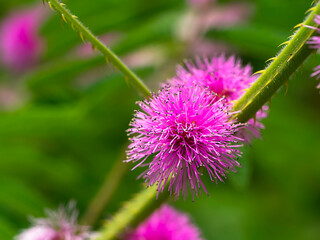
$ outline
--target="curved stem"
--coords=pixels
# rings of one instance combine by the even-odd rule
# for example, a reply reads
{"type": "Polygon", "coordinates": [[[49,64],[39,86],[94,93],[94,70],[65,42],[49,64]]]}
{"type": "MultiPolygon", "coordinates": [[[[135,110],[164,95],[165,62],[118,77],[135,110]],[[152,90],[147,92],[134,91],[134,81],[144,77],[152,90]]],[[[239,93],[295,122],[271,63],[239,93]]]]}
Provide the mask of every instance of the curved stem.
{"type": "Polygon", "coordinates": [[[115,54],[107,47],[96,37],[78,20],[76,16],[71,14],[70,11],[65,8],[65,4],[60,2],[57,0],[44,0],[48,2],[49,6],[57,11],[61,16],[62,20],[70,24],[73,29],[79,32],[80,37],[84,42],[84,39],[91,43],[93,47],[99,50],[105,57],[107,61],[112,63],[116,69],[123,73],[126,80],[132,83],[139,92],[141,92],[144,97],[150,97],[151,93],[147,86],[139,79],[137,75],[130,70],[115,54]]]}
{"type": "Polygon", "coordinates": [[[260,71],[262,74],[256,81],[235,104],[233,110],[238,113],[232,116],[241,122],[245,122],[252,118],[257,111],[262,107],[289,78],[314,50],[310,48],[307,44],[308,39],[314,34],[315,30],[305,27],[305,25],[313,26],[317,26],[313,20],[315,15],[320,13],[320,3],[317,3],[315,7],[311,8],[311,12],[303,23],[297,25],[300,29],[293,35],[289,41],[285,42],[286,46],[273,60],[273,62],[264,70],[260,71]]]}
{"type": "MultiPolygon", "coordinates": [[[[128,164],[123,162],[124,154],[121,154],[120,158],[117,159],[112,168],[108,173],[105,179],[103,184],[100,189],[96,195],[92,200],[89,206],[80,221],[81,225],[87,225],[91,226],[94,225],[109,202],[114,193],[119,185],[124,175],[128,168],[128,164]]],[[[124,149],[122,152],[124,153],[124,149]]]]}

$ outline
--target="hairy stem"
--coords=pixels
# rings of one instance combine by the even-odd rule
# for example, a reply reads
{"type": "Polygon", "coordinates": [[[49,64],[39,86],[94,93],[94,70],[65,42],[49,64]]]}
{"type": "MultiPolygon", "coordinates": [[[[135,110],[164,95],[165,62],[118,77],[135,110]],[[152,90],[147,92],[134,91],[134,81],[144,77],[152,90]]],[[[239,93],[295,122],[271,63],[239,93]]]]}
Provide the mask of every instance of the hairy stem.
{"type": "Polygon", "coordinates": [[[80,22],[76,16],[70,13],[70,11],[65,8],[65,4],[60,2],[57,0],[44,0],[48,2],[49,6],[57,11],[61,16],[62,20],[70,24],[73,29],[78,32],[82,40],[85,41],[85,39],[92,44],[92,47],[98,49],[104,56],[108,62],[110,61],[114,66],[117,69],[124,74],[125,79],[133,85],[134,85],[137,90],[145,97],[150,97],[151,93],[147,86],[139,79],[137,75],[130,70],[115,54],[96,37],[80,22]]]}
{"type": "Polygon", "coordinates": [[[306,44],[309,38],[314,34],[315,30],[305,27],[305,25],[313,26],[317,26],[313,20],[315,15],[320,13],[320,3],[317,3],[316,6],[310,9],[310,14],[302,24],[298,24],[299,30],[292,36],[290,40],[284,43],[285,46],[279,54],[275,57],[270,65],[264,70],[260,71],[262,74],[256,81],[235,104],[233,110],[238,113],[232,116],[242,122],[246,122],[255,115],[255,114],[276,92],[279,88],[289,80],[289,78],[314,50],[312,49],[306,44]]]}
{"type": "Polygon", "coordinates": [[[132,198],[129,202],[125,203],[122,209],[109,221],[107,221],[96,239],[97,240],[110,240],[117,239],[121,233],[124,233],[124,230],[129,226],[133,227],[137,225],[152,213],[155,209],[159,208],[161,204],[165,202],[169,196],[169,192],[165,191],[159,195],[158,199],[156,199],[157,193],[157,186],[153,186],[143,190],[132,198]]]}

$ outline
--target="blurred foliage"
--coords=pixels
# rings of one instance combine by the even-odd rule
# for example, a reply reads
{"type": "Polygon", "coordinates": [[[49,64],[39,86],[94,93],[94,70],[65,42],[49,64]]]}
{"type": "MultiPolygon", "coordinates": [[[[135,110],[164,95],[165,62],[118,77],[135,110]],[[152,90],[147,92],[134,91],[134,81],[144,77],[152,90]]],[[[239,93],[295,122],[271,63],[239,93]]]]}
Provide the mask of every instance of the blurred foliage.
{"type": "MultiPolygon", "coordinates": [[[[126,143],[126,130],[137,100],[141,99],[132,87],[128,87],[122,76],[106,65],[104,59],[98,55],[79,57],[75,50],[82,43],[76,33],[65,23],[62,27],[58,15],[48,11],[48,19],[44,24],[41,31],[47,42],[47,50],[36,68],[22,75],[13,75],[2,67],[0,74],[1,83],[13,87],[22,98],[21,104],[13,109],[3,109],[0,114],[0,240],[10,239],[22,229],[29,225],[28,216],[43,216],[43,208],[53,208],[72,199],[77,200],[80,211],[84,211],[126,143]]],[[[190,213],[206,239],[236,240],[249,239],[320,239],[320,146],[319,129],[320,113],[319,108],[320,96],[315,87],[317,82],[309,77],[311,70],[320,59],[311,59],[304,65],[304,71],[298,71],[296,77],[292,77],[288,93],[282,88],[277,97],[272,99],[270,117],[264,121],[263,140],[257,140],[243,149],[245,155],[240,160],[243,166],[236,175],[232,173],[226,183],[218,185],[207,183],[211,196],[202,195],[193,202],[191,200],[171,202],[180,209],[190,213]]],[[[124,57],[148,46],[157,46],[162,49],[165,59],[159,64],[152,62],[133,69],[155,90],[159,87],[158,81],[171,77],[180,60],[192,56],[187,52],[188,44],[177,37],[178,22],[190,8],[183,0],[152,1],[146,0],[90,0],[65,1],[72,11],[97,35],[120,33],[120,37],[110,45],[115,52],[124,57]]],[[[253,12],[251,19],[240,25],[210,29],[205,36],[208,41],[226,43],[235,53],[243,58],[245,63],[251,62],[257,71],[265,66],[264,61],[277,53],[279,45],[291,34],[291,28],[302,21],[311,1],[291,0],[252,0],[253,12]]],[[[122,202],[130,198],[141,186],[141,180],[135,181],[138,174],[129,172],[102,216],[108,218],[120,207],[122,202]]],[[[5,17],[7,13],[35,1],[15,0],[0,2],[0,16],[5,17]]],[[[232,1],[218,1],[218,4],[228,4],[232,1]]]]}

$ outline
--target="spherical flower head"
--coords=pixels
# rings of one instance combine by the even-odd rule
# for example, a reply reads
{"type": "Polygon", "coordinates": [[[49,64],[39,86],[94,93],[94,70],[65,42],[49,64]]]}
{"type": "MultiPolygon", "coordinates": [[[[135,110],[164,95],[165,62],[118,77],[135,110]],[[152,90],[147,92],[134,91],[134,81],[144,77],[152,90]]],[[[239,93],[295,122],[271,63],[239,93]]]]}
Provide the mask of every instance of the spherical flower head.
{"type": "Polygon", "coordinates": [[[228,58],[222,55],[218,57],[200,59],[196,59],[196,63],[190,62],[186,62],[186,68],[179,66],[177,70],[177,76],[169,81],[169,83],[174,84],[179,83],[184,85],[187,87],[195,82],[208,88],[217,94],[219,98],[224,97],[229,102],[239,99],[244,94],[244,90],[248,88],[255,81],[257,77],[252,75],[252,67],[249,65],[242,67],[241,61],[234,56],[228,58]]]}
{"type": "Polygon", "coordinates": [[[43,49],[43,41],[38,32],[39,28],[40,20],[42,17],[42,13],[37,9],[28,10],[21,11],[15,12],[2,21],[0,28],[0,55],[1,61],[5,66],[9,68],[13,71],[19,72],[25,70],[29,68],[34,64],[35,64],[41,53],[43,49]]]}
{"type": "Polygon", "coordinates": [[[162,192],[166,183],[169,179],[169,191],[177,197],[182,193],[183,197],[187,196],[188,188],[192,190],[193,194],[198,194],[202,187],[205,192],[207,191],[201,179],[202,172],[199,170],[204,168],[212,181],[222,181],[226,178],[226,174],[229,170],[233,170],[240,164],[235,160],[240,154],[238,142],[242,142],[240,138],[235,136],[235,133],[243,126],[228,120],[231,114],[227,111],[229,107],[223,99],[215,100],[215,94],[211,91],[195,84],[187,88],[181,85],[169,86],[163,88],[157,95],[153,95],[150,99],[138,103],[142,111],[136,112],[135,116],[130,124],[131,128],[128,131],[129,135],[133,135],[127,151],[127,162],[139,162],[138,166],[148,166],[147,170],[141,175],[145,178],[149,185],[159,184],[157,189],[162,192]]]}
{"type": "Polygon", "coordinates": [[[197,227],[192,224],[188,216],[175,210],[175,209],[167,205],[163,205],[160,209],[156,210],[149,218],[142,223],[128,236],[127,240],[198,240],[203,239],[200,237],[200,233],[197,227]]]}
{"type": "Polygon", "coordinates": [[[15,237],[15,240],[85,240],[90,239],[91,235],[87,227],[81,226],[77,224],[77,218],[78,214],[75,208],[74,202],[72,202],[65,208],[61,206],[57,212],[51,211],[47,211],[48,218],[33,219],[33,224],[34,226],[30,228],[23,231],[22,233],[15,237]]]}
{"type": "MultiPolygon", "coordinates": [[[[177,70],[177,76],[167,82],[171,84],[181,84],[187,87],[191,85],[195,82],[209,88],[212,91],[216,93],[218,97],[215,99],[225,98],[229,106],[229,110],[231,110],[235,101],[239,99],[257,78],[257,76],[252,74],[252,68],[250,65],[242,66],[241,61],[234,56],[228,58],[223,55],[218,57],[214,57],[210,59],[206,58],[202,59],[197,59],[196,63],[186,62],[186,68],[179,66],[177,70]]],[[[256,115],[256,120],[252,119],[248,121],[247,127],[240,131],[239,134],[247,143],[254,137],[260,137],[260,129],[265,128],[259,121],[267,116],[268,107],[264,106],[256,115]]]]}

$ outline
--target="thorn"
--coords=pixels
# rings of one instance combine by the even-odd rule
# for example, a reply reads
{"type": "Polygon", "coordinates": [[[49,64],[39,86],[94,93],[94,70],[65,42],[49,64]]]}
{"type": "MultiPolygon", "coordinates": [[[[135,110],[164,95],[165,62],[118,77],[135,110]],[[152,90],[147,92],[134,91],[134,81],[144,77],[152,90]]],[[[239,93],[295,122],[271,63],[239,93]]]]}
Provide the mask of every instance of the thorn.
{"type": "Polygon", "coordinates": [[[109,58],[107,57],[105,57],[107,65],[109,65],[110,61],[109,63],[109,58]]]}
{"type": "Polygon", "coordinates": [[[289,36],[288,39],[291,40],[293,38],[295,34],[293,34],[289,36]]]}
{"type": "Polygon", "coordinates": [[[73,23],[71,23],[71,26],[74,31],[76,31],[76,29],[73,23]]]}
{"type": "Polygon", "coordinates": [[[285,95],[286,96],[288,91],[289,85],[289,79],[285,84],[286,88],[285,95]]]}
{"type": "Polygon", "coordinates": [[[46,6],[45,3],[47,1],[43,0],[42,1],[44,6],[46,6]]]}
{"type": "Polygon", "coordinates": [[[296,25],[291,29],[291,31],[304,25],[302,24],[304,23],[300,23],[296,25]]]}
{"type": "Polygon", "coordinates": [[[286,45],[286,44],[290,43],[290,41],[286,41],[282,43],[277,47],[283,46],[281,45],[286,45]]]}
{"type": "Polygon", "coordinates": [[[61,16],[63,20],[63,21],[67,23],[67,21],[64,15],[65,14],[61,14],[61,16]]]}
{"type": "Polygon", "coordinates": [[[91,43],[92,51],[95,51],[96,50],[96,46],[92,44],[91,43]]]}
{"type": "Polygon", "coordinates": [[[78,18],[78,17],[74,15],[71,16],[76,19],[78,18]]]}
{"type": "Polygon", "coordinates": [[[48,4],[52,11],[53,10],[54,10],[50,1],[48,1],[48,4]]]}
{"type": "Polygon", "coordinates": [[[250,88],[248,88],[240,90],[240,92],[245,92],[250,88]]]}
{"type": "Polygon", "coordinates": [[[60,6],[64,7],[66,5],[64,3],[60,3],[60,6]]]}
{"type": "Polygon", "coordinates": [[[276,58],[277,57],[273,57],[268,59],[264,62],[266,63],[270,61],[274,61],[276,58]]]}
{"type": "Polygon", "coordinates": [[[85,40],[83,35],[82,32],[79,32],[80,37],[83,42],[85,43],[85,40]]]}
{"type": "Polygon", "coordinates": [[[313,7],[309,9],[304,13],[306,14],[314,10],[315,10],[316,7],[313,7]]]}
{"type": "Polygon", "coordinates": [[[251,76],[265,72],[265,70],[262,70],[258,71],[252,74],[251,76]]]}

